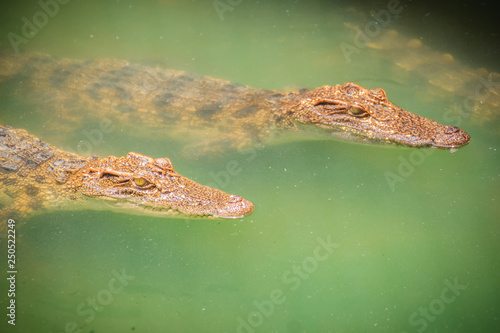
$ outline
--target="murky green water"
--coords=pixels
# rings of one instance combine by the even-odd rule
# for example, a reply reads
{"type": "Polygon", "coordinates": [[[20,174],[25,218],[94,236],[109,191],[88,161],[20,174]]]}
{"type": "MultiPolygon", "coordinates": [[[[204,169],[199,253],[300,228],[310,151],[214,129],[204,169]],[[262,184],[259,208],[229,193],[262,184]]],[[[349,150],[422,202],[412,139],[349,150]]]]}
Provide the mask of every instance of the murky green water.
{"type": "MultiPolygon", "coordinates": [[[[208,221],[142,217],[110,212],[86,211],[56,211],[30,218],[17,232],[16,326],[7,324],[7,265],[2,263],[1,332],[239,332],[492,332],[498,327],[499,301],[499,130],[500,120],[488,94],[476,111],[463,107],[463,113],[451,113],[452,107],[477,98],[473,93],[444,92],[431,84],[425,74],[397,67],[398,53],[360,46],[347,62],[340,43],[355,45],[353,31],[347,23],[363,26],[373,18],[369,11],[387,9],[384,1],[355,9],[318,2],[277,4],[249,1],[220,1],[217,10],[212,2],[157,1],[134,2],[71,1],[59,7],[43,28],[29,36],[19,48],[72,58],[117,57],[221,78],[261,88],[286,90],[352,81],[370,88],[384,88],[393,103],[443,123],[458,124],[472,136],[471,144],[456,152],[415,150],[399,147],[367,146],[329,140],[301,140],[300,133],[294,142],[267,145],[258,151],[222,155],[215,159],[184,159],[181,145],[151,138],[139,140],[123,132],[111,132],[92,147],[92,154],[120,156],[131,150],[152,156],[169,156],[180,174],[249,199],[257,205],[254,214],[240,221],[208,221]],[[228,164],[239,166],[231,175],[227,172],[228,164]]],[[[28,129],[37,136],[52,136],[41,124],[37,111],[5,92],[1,92],[0,123],[28,129]]],[[[42,10],[35,0],[2,11],[2,49],[12,52],[7,33],[22,34],[23,16],[30,20],[42,10]]],[[[384,30],[404,30],[410,40],[418,36],[422,24],[404,24],[409,6],[369,40],[376,45],[384,30]]],[[[497,63],[458,60],[455,68],[469,67],[478,80],[499,69],[497,63]],[[473,72],[485,66],[485,73],[473,72]]],[[[63,147],[77,147],[80,140],[88,140],[82,131],[66,142],[50,142],[63,147]]],[[[450,53],[457,59],[464,57],[451,45],[435,52],[450,53]]]]}

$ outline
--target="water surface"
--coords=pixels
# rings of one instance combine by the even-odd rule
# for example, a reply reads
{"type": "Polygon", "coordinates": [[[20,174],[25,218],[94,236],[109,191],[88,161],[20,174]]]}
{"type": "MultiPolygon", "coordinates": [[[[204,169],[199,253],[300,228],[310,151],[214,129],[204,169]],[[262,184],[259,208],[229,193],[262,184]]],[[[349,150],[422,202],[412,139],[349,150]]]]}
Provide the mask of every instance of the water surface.
{"type": "MultiPolygon", "coordinates": [[[[283,143],[269,142],[254,151],[227,153],[214,158],[184,158],[181,139],[167,142],[155,137],[141,138],[117,130],[106,134],[102,141],[92,145],[90,154],[120,156],[132,150],[154,157],[169,156],[178,172],[192,179],[246,197],[257,205],[254,214],[240,220],[189,220],[136,216],[104,211],[54,211],[27,219],[18,230],[17,318],[15,328],[1,320],[2,331],[38,332],[114,332],[450,332],[491,331],[498,326],[499,232],[499,144],[498,89],[478,99],[473,88],[499,68],[485,56],[476,58],[456,45],[436,45],[439,35],[421,39],[428,16],[418,10],[413,18],[411,2],[369,38],[370,46],[356,47],[356,25],[362,31],[374,18],[370,11],[388,10],[384,1],[353,7],[316,2],[277,3],[246,1],[223,1],[229,10],[216,9],[212,2],[148,1],[72,1],[62,6],[20,49],[26,52],[42,52],[70,58],[114,57],[216,77],[260,88],[286,90],[352,81],[369,88],[384,88],[391,101],[413,112],[446,124],[459,125],[473,137],[470,145],[453,153],[442,150],[427,151],[398,147],[368,146],[335,141],[323,136],[314,141],[300,133],[283,143]],[[405,48],[382,48],[387,31],[399,31],[398,38],[423,44],[413,52],[418,60],[430,54],[425,71],[399,65],[405,48]],[[447,68],[454,81],[461,80],[473,85],[469,91],[438,86],[431,74],[447,68]],[[342,44],[358,48],[347,58],[342,44]],[[234,175],[226,173],[229,162],[239,167],[234,175]],[[435,66],[444,60],[449,53],[455,61],[435,66]],[[466,101],[480,101],[475,108],[467,108],[466,101]]],[[[37,109],[4,86],[0,107],[0,123],[26,129],[60,147],[75,148],[88,138],[79,130],[67,138],[60,138],[44,126],[48,120],[37,114],[37,109]]],[[[31,20],[42,7],[34,0],[22,6],[9,5],[9,17],[2,21],[2,49],[13,52],[7,33],[22,34],[23,16],[31,20]]],[[[2,312],[7,301],[6,280],[2,278],[2,312]]],[[[99,124],[87,122],[82,129],[93,129],[99,124]]],[[[489,39],[485,38],[482,51],[487,52],[489,39]]]]}

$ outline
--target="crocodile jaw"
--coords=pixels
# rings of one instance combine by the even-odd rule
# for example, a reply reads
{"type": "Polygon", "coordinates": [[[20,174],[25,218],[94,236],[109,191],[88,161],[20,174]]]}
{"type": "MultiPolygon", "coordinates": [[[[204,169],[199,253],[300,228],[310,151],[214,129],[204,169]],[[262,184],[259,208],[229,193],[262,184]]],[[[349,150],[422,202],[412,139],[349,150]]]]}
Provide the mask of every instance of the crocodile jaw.
{"type": "Polygon", "coordinates": [[[87,204],[83,205],[81,204],[69,206],[73,210],[79,207],[88,209],[99,210],[110,210],[119,213],[127,212],[128,214],[146,216],[175,218],[192,219],[206,218],[211,219],[235,219],[242,218],[254,211],[254,204],[243,198],[235,196],[236,202],[232,204],[228,204],[223,206],[219,206],[213,203],[201,203],[197,205],[193,205],[187,209],[184,207],[179,207],[175,205],[156,205],[150,202],[139,202],[135,200],[130,200],[125,198],[107,197],[109,196],[101,197],[87,196],[87,204]]]}
{"type": "Polygon", "coordinates": [[[466,132],[455,126],[445,126],[426,118],[417,116],[417,117],[436,124],[431,127],[425,127],[421,125],[419,128],[421,132],[425,132],[425,135],[420,135],[420,133],[414,133],[411,131],[401,131],[397,132],[389,131],[381,131],[370,126],[366,126],[358,128],[333,123],[330,125],[321,125],[326,129],[330,130],[332,134],[341,139],[352,142],[371,143],[394,144],[420,148],[426,147],[431,148],[453,149],[462,147],[466,145],[470,142],[470,137],[466,132]]]}
{"type": "Polygon", "coordinates": [[[230,219],[242,218],[247,215],[253,212],[255,207],[251,202],[239,196],[233,195],[229,195],[223,191],[198,184],[203,190],[211,193],[211,195],[204,198],[199,198],[191,197],[181,194],[182,199],[180,200],[178,195],[163,194],[156,200],[139,201],[134,199],[127,199],[125,200],[130,206],[142,208],[146,212],[157,212],[171,214],[180,214],[184,216],[207,217],[230,219]]]}

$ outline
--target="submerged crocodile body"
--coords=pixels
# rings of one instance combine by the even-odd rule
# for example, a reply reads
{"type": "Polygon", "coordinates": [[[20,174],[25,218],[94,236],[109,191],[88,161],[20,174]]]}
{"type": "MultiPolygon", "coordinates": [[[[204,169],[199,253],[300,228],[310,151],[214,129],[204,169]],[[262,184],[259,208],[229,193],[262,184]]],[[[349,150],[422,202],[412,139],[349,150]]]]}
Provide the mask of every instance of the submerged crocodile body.
{"type": "Polygon", "coordinates": [[[232,84],[226,81],[187,74],[183,72],[150,67],[115,59],[76,60],[62,59],[42,54],[30,54],[18,54],[0,59],[0,83],[3,89],[10,89],[12,95],[18,95],[36,107],[37,113],[44,114],[44,126],[57,125],[57,133],[67,128],[72,130],[85,119],[111,119],[116,128],[132,132],[137,135],[142,131],[150,135],[153,130],[156,137],[166,136],[186,139],[196,143],[199,152],[213,152],[229,148],[244,148],[268,139],[281,129],[298,129],[303,124],[316,126],[347,140],[390,143],[419,147],[455,148],[466,145],[471,138],[458,127],[443,125],[405,110],[391,103],[382,89],[368,90],[353,83],[287,93],[232,84]]]}
{"type": "Polygon", "coordinates": [[[447,118],[453,118],[456,126],[463,122],[474,123],[481,125],[498,121],[500,114],[498,110],[500,106],[500,74],[496,72],[482,68],[473,67],[454,58],[451,54],[436,50],[427,45],[420,39],[412,39],[394,30],[387,30],[379,35],[373,42],[366,44],[370,48],[377,51],[377,57],[383,61],[389,61],[395,65],[392,76],[402,78],[410,75],[415,78],[429,82],[427,90],[421,90],[421,98],[431,104],[444,98],[449,98],[453,95],[454,105],[445,113],[447,118]]]}
{"type": "Polygon", "coordinates": [[[79,204],[82,208],[99,209],[113,207],[124,209],[130,208],[132,213],[137,213],[186,216],[201,216],[225,218],[239,218],[251,213],[254,208],[253,204],[239,196],[231,195],[217,189],[201,185],[175,172],[169,158],[153,158],[131,152],[125,157],[84,157],[59,150],[22,130],[0,126],[0,201],[3,205],[0,216],[0,229],[4,228],[8,218],[22,217],[41,209],[53,207],[63,207],[69,204],[79,204]],[[92,198],[103,199],[93,201],[92,198]]]}

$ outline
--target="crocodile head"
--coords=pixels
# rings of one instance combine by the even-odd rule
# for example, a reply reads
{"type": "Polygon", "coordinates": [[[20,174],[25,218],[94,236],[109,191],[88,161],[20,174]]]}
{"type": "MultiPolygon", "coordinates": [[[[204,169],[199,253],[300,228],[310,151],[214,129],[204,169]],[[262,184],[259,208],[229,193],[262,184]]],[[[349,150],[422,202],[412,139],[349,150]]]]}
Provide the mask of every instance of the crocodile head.
{"type": "Polygon", "coordinates": [[[136,212],[141,210],[147,213],[174,214],[178,213],[188,216],[202,216],[224,218],[239,218],[251,213],[254,209],[254,204],[238,196],[228,194],[220,190],[201,185],[175,172],[169,159],[165,158],[154,159],[150,157],[131,152],[125,157],[116,157],[112,156],[103,159],[95,158],[91,159],[87,165],[78,171],[79,187],[85,195],[92,197],[99,197],[110,200],[121,207],[132,207],[136,212]]]}
{"type": "Polygon", "coordinates": [[[416,147],[427,147],[454,148],[466,145],[470,142],[470,137],[467,133],[455,126],[447,126],[405,110],[391,103],[387,98],[384,89],[375,89],[369,90],[350,82],[343,85],[329,86],[324,86],[311,91],[307,90],[291,97],[287,103],[293,103],[295,110],[292,115],[298,122],[306,124],[315,124],[323,128],[340,130],[341,134],[364,141],[374,141],[401,144],[416,147]]]}

